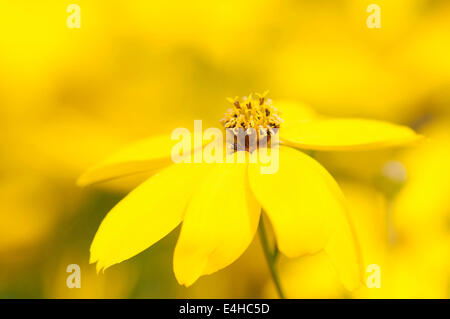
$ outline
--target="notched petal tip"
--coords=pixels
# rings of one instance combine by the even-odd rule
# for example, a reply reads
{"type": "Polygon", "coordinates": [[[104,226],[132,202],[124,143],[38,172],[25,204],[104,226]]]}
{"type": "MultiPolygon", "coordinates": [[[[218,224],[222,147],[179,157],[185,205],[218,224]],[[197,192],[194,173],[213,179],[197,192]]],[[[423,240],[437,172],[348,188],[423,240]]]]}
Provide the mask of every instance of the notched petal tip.
{"type": "Polygon", "coordinates": [[[185,254],[179,250],[177,245],[174,252],[173,261],[173,272],[178,283],[178,284],[183,286],[188,287],[192,286],[201,276],[204,271],[205,266],[207,261],[203,258],[199,261],[195,262],[195,256],[191,259],[187,256],[182,256],[185,254]]]}
{"type": "Polygon", "coordinates": [[[104,271],[106,268],[104,266],[105,263],[102,261],[100,259],[92,250],[92,247],[90,251],[89,264],[95,264],[97,276],[98,274],[99,276],[100,272],[104,273],[104,271]]]}
{"type": "Polygon", "coordinates": [[[177,283],[181,286],[183,286],[187,288],[188,288],[193,285],[198,278],[194,280],[189,281],[189,282],[175,275],[177,283]]]}
{"type": "Polygon", "coordinates": [[[89,263],[92,264],[96,263],[95,264],[96,270],[97,275],[102,274],[104,274],[105,270],[118,263],[119,262],[108,262],[104,260],[100,260],[92,261],[92,258],[89,263]]]}
{"type": "Polygon", "coordinates": [[[96,273],[97,275],[104,274],[104,270],[103,267],[101,267],[99,263],[96,263],[95,268],[96,266],[96,273]]]}

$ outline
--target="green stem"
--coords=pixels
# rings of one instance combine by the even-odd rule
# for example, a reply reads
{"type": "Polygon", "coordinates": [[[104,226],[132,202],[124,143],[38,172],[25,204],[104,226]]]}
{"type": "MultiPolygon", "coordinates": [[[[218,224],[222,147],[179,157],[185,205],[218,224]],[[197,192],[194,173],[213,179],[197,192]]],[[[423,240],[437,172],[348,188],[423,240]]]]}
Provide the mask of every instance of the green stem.
{"type": "Polygon", "coordinates": [[[278,254],[278,249],[276,245],[273,252],[270,251],[270,249],[267,238],[267,234],[264,225],[262,215],[261,217],[259,227],[259,231],[261,242],[263,249],[269,268],[272,279],[275,285],[277,291],[281,299],[285,299],[285,296],[281,286],[278,274],[275,266],[278,254]]]}

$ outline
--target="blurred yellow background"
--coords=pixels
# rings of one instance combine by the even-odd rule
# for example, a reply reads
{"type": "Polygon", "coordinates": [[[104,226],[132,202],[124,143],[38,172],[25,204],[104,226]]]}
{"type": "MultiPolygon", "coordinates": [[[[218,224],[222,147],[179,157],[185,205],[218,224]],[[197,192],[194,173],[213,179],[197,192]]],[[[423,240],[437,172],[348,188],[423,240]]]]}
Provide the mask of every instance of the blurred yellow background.
{"type": "Polygon", "coordinates": [[[129,188],[114,183],[85,189],[78,189],[74,181],[88,167],[129,142],[160,132],[168,133],[178,126],[191,127],[194,119],[204,119],[204,127],[217,126],[227,106],[226,97],[268,90],[276,105],[277,98],[307,103],[322,114],[380,119],[408,125],[425,135],[429,140],[421,147],[378,152],[316,153],[316,157],[337,179],[348,198],[365,265],[376,264],[381,266],[382,289],[364,288],[350,294],[341,286],[327,260],[320,255],[281,261],[280,272],[288,298],[449,298],[450,291],[450,2],[443,0],[339,0],[155,1],[133,0],[124,2],[92,1],[17,0],[3,3],[0,14],[0,298],[246,298],[275,297],[258,238],[242,258],[227,269],[201,279],[190,288],[178,287],[172,272],[172,256],[178,230],[138,256],[97,275],[94,265],[88,265],[90,243],[102,218],[126,193],[129,188]],[[68,264],[81,265],[81,289],[69,289],[66,285],[68,264]],[[81,27],[72,29],[67,26],[67,6],[75,2],[81,9],[81,27]],[[367,28],[368,7],[373,2],[381,8],[381,28],[367,28]]]}

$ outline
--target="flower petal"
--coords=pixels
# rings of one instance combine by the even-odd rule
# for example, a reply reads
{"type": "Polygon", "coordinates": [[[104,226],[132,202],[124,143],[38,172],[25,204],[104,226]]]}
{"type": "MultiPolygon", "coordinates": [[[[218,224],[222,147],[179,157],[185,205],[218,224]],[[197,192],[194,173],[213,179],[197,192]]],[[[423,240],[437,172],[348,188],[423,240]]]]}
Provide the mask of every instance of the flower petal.
{"type": "Polygon", "coordinates": [[[214,164],[214,167],[195,193],[187,209],[179,238],[175,249],[173,265],[175,275],[179,283],[188,286],[192,285],[200,276],[213,273],[227,266],[236,260],[246,249],[253,239],[257,227],[260,214],[260,208],[248,189],[247,164],[214,164]]]}
{"type": "Polygon", "coordinates": [[[413,130],[405,126],[397,125],[381,121],[361,119],[324,119],[310,121],[280,128],[280,138],[285,144],[303,149],[320,150],[366,150],[397,146],[403,145],[417,140],[421,137],[416,134],[413,130]]]}
{"type": "Polygon", "coordinates": [[[338,215],[336,221],[335,230],[331,236],[329,241],[325,248],[325,250],[337,272],[341,281],[348,290],[352,291],[359,287],[363,281],[362,262],[360,252],[355,239],[355,233],[353,230],[352,226],[346,216],[338,215]]]}
{"type": "Polygon", "coordinates": [[[171,150],[176,142],[172,140],[170,135],[161,135],[163,136],[152,137],[138,142],[118,152],[99,164],[89,169],[79,178],[77,182],[80,186],[84,186],[95,183],[105,181],[111,179],[146,171],[156,170],[168,165],[171,163],[171,150]]]}
{"type": "Polygon", "coordinates": [[[287,256],[292,258],[307,254],[315,253],[324,249],[331,259],[346,287],[351,290],[359,285],[361,277],[361,264],[356,240],[348,220],[345,200],[339,187],[332,177],[320,164],[304,153],[285,146],[280,146],[279,170],[274,174],[261,174],[261,165],[251,164],[249,168],[249,177],[251,189],[271,220],[280,251],[287,256]]]}
{"type": "Polygon", "coordinates": [[[208,170],[207,164],[175,164],[161,171],[136,188],[114,207],[107,215],[99,227],[92,244],[90,262],[98,262],[97,269],[105,268],[130,258],[154,244],[174,229],[181,221],[187,204],[199,180],[208,170]]]}
{"type": "Polygon", "coordinates": [[[325,246],[332,232],[336,215],[345,214],[345,209],[342,199],[342,195],[337,185],[325,169],[312,158],[301,152],[285,146],[279,146],[279,170],[274,174],[261,174],[261,164],[250,164],[249,171],[249,177],[251,189],[271,220],[280,250],[288,257],[295,257],[305,254],[318,252],[325,246]]]}

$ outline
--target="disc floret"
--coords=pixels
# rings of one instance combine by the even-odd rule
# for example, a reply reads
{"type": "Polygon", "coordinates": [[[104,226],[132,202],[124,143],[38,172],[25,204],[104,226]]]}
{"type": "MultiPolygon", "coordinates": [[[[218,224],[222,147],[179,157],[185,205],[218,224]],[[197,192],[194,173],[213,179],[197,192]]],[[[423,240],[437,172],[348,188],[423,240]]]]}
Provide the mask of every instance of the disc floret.
{"type": "MultiPolygon", "coordinates": [[[[221,122],[225,129],[229,129],[237,136],[240,130],[249,136],[250,141],[252,137],[251,135],[256,133],[256,140],[260,146],[264,141],[267,143],[271,136],[275,135],[280,127],[282,120],[277,109],[272,104],[272,100],[266,98],[268,91],[263,94],[251,94],[247,97],[242,97],[228,98],[227,100],[232,104],[232,108],[227,110],[224,117],[221,122]]],[[[247,139],[245,148],[248,152],[248,142],[247,139]]],[[[234,142],[234,149],[236,150],[238,145],[234,142]]]]}

